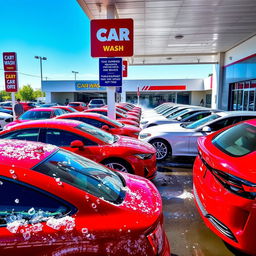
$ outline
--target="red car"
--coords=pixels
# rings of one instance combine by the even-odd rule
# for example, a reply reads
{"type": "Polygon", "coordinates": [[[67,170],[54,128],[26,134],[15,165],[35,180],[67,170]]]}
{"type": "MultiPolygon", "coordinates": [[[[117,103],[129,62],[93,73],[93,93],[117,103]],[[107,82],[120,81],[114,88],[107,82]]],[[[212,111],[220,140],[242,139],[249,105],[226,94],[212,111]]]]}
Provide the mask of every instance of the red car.
{"type": "Polygon", "coordinates": [[[139,114],[141,114],[141,108],[139,107],[134,107],[125,103],[118,103],[116,106],[124,110],[129,112],[130,113],[134,113],[132,112],[139,114]]]}
{"type": "Polygon", "coordinates": [[[244,122],[227,129],[222,130],[205,137],[201,137],[198,141],[199,154],[194,164],[194,193],[197,207],[204,221],[209,228],[227,243],[233,247],[250,255],[256,255],[256,238],[255,234],[256,226],[256,128],[256,119],[252,119],[244,122]]]}
{"type": "Polygon", "coordinates": [[[75,109],[69,106],[54,106],[51,108],[56,108],[64,110],[65,113],[67,113],[80,112],[75,109]]]}
{"type": "Polygon", "coordinates": [[[104,130],[112,134],[127,136],[131,137],[138,138],[139,133],[141,130],[140,128],[130,125],[126,125],[119,122],[111,119],[103,115],[96,113],[77,112],[75,113],[71,113],[63,115],[56,117],[56,119],[68,119],[80,121],[91,125],[104,130]]]}
{"type": "Polygon", "coordinates": [[[140,113],[129,111],[123,109],[118,106],[116,106],[116,110],[117,108],[119,113],[120,111],[121,113],[127,115],[125,114],[130,115],[131,115],[136,117],[140,119],[140,115],[141,117],[140,113]]]}
{"type": "Polygon", "coordinates": [[[70,102],[67,106],[71,107],[77,110],[78,111],[83,111],[87,109],[87,105],[83,102],[70,102]]]}
{"type": "Polygon", "coordinates": [[[4,127],[4,129],[8,129],[12,126],[18,124],[33,120],[47,119],[55,117],[67,113],[63,110],[58,108],[51,107],[47,107],[49,108],[35,108],[27,111],[20,116],[14,121],[8,124],[4,127]]]}
{"type": "MultiPolygon", "coordinates": [[[[116,119],[121,122],[127,124],[134,125],[138,127],[139,127],[139,119],[136,117],[132,116],[128,116],[121,113],[117,111],[116,112],[116,119]]],[[[89,109],[84,112],[92,112],[101,114],[107,116],[108,112],[108,109],[104,108],[99,108],[89,109]]]]}
{"type": "Polygon", "coordinates": [[[156,150],[151,144],[142,142],[136,139],[124,136],[113,135],[90,125],[77,121],[50,119],[34,121],[19,124],[11,127],[7,130],[0,133],[0,138],[19,139],[38,141],[52,144],[66,149],[103,164],[113,169],[131,173],[151,179],[155,177],[156,173],[156,150]]]}
{"type": "Polygon", "coordinates": [[[159,193],[152,183],[144,178],[112,171],[90,160],[54,146],[40,143],[10,140],[0,140],[0,194],[0,216],[1,222],[0,231],[0,255],[31,255],[36,256],[49,255],[114,256],[120,255],[127,256],[133,255],[162,256],[170,256],[170,251],[168,242],[163,228],[162,203],[159,193]]]}
{"type": "MultiPolygon", "coordinates": [[[[35,104],[34,103],[26,102],[19,102],[22,104],[24,111],[26,111],[30,109],[35,108],[35,104]]],[[[0,106],[6,109],[11,110],[12,110],[12,102],[4,102],[0,104],[0,106]]]]}

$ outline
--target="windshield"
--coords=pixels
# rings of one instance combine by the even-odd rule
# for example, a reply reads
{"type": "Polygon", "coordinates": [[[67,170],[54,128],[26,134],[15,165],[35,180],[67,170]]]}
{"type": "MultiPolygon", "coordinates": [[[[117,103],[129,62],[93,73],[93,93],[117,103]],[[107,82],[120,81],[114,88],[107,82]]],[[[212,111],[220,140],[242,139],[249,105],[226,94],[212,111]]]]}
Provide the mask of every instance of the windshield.
{"type": "Polygon", "coordinates": [[[184,110],[179,110],[173,113],[168,116],[167,117],[167,118],[171,118],[172,119],[181,115],[190,111],[191,110],[186,109],[184,110]]]}
{"type": "Polygon", "coordinates": [[[170,109],[164,113],[161,114],[164,115],[166,117],[170,116],[172,113],[177,113],[175,112],[182,110],[180,108],[177,107],[170,109]]]}
{"type": "Polygon", "coordinates": [[[49,119],[51,116],[51,111],[28,111],[24,113],[17,119],[22,120],[34,120],[45,119],[49,119]]]}
{"type": "Polygon", "coordinates": [[[255,151],[256,149],[256,127],[253,126],[248,124],[239,124],[229,129],[224,131],[216,136],[213,140],[212,143],[223,152],[232,156],[238,157],[243,156],[255,151]]]}
{"type": "Polygon", "coordinates": [[[118,174],[88,159],[67,151],[60,149],[55,153],[42,162],[37,165],[32,169],[36,171],[52,177],[58,182],[64,182],[87,192],[95,196],[103,199],[117,204],[122,202],[124,198],[125,193],[123,189],[124,188],[124,184],[122,180],[118,174]]]}
{"type": "Polygon", "coordinates": [[[104,104],[103,101],[104,100],[98,100],[94,99],[96,100],[92,100],[91,99],[90,104],[104,104]]]}
{"type": "Polygon", "coordinates": [[[69,103],[68,105],[72,107],[76,107],[81,105],[78,103],[69,103]]]}
{"type": "Polygon", "coordinates": [[[124,126],[125,125],[115,120],[113,120],[105,116],[101,115],[100,118],[106,121],[107,121],[117,127],[119,127],[119,128],[124,126]]]}
{"type": "Polygon", "coordinates": [[[220,117],[219,115],[215,114],[208,116],[197,121],[187,125],[183,124],[183,128],[184,127],[188,129],[193,129],[198,128],[198,127],[203,125],[207,123],[220,117]]]}
{"type": "Polygon", "coordinates": [[[102,130],[98,128],[85,123],[79,125],[75,128],[81,130],[91,135],[108,144],[112,144],[117,141],[118,137],[115,135],[113,135],[102,130]]]}
{"type": "Polygon", "coordinates": [[[128,115],[121,113],[117,108],[116,111],[121,117],[126,118],[127,116],[128,115]]]}

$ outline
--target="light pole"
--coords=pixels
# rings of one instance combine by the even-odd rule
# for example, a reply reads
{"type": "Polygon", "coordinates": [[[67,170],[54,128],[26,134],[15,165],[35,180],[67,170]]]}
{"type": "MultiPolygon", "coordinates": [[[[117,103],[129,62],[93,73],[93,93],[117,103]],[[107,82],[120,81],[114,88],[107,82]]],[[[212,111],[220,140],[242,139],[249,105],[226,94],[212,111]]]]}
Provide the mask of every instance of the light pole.
{"type": "Polygon", "coordinates": [[[76,74],[80,73],[76,71],[72,71],[73,74],[74,72],[75,82],[76,80],[76,74]]]}
{"type": "Polygon", "coordinates": [[[42,87],[42,82],[43,78],[42,69],[42,60],[47,60],[47,58],[46,57],[36,56],[35,57],[35,58],[40,60],[40,67],[41,81],[41,89],[42,87]]]}

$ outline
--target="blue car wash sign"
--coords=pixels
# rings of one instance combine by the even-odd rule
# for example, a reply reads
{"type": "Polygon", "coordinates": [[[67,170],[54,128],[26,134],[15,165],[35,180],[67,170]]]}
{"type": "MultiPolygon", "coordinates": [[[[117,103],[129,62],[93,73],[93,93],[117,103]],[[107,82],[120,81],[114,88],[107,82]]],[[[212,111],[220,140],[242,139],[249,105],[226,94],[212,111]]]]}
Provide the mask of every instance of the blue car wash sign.
{"type": "Polygon", "coordinates": [[[104,92],[106,88],[99,85],[99,81],[77,81],[75,84],[75,89],[78,91],[86,91],[91,90],[96,91],[94,90],[99,91],[100,91],[104,90],[104,92]]]}
{"type": "Polygon", "coordinates": [[[122,86],[122,58],[100,58],[99,61],[99,66],[100,86],[122,86]]]}

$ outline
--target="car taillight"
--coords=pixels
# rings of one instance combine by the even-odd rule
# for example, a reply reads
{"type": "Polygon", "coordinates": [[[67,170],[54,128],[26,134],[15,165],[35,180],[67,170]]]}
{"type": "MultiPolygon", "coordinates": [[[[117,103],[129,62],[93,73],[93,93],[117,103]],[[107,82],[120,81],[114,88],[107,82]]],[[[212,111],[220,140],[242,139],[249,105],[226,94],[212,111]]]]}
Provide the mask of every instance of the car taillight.
{"type": "Polygon", "coordinates": [[[228,190],[233,193],[245,198],[250,199],[255,199],[256,197],[256,184],[248,181],[227,173],[217,170],[214,169],[211,171],[215,178],[228,190]]]}
{"type": "Polygon", "coordinates": [[[160,254],[163,248],[164,241],[163,240],[163,232],[160,222],[153,231],[148,235],[147,234],[147,238],[152,247],[154,254],[156,255],[160,254]]]}
{"type": "Polygon", "coordinates": [[[256,183],[253,183],[233,175],[213,168],[203,159],[201,154],[199,152],[199,156],[206,167],[213,175],[224,187],[224,188],[233,193],[247,199],[252,199],[252,200],[256,198],[256,183]]]}

